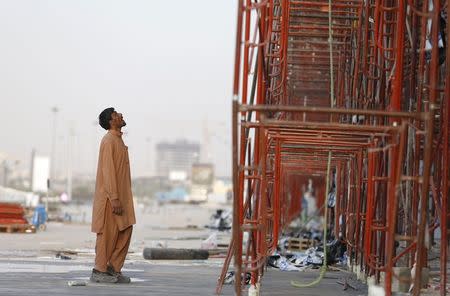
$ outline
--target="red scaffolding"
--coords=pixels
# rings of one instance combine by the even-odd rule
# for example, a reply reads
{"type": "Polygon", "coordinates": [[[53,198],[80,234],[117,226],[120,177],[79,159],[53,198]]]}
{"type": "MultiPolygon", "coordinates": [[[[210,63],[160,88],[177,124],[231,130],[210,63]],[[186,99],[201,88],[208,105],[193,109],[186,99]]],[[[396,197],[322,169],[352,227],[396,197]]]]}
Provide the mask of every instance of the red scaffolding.
{"type": "Polygon", "coordinates": [[[450,75],[448,71],[450,51],[446,43],[450,25],[447,21],[448,7],[446,1],[398,0],[313,1],[295,0],[240,0],[238,6],[233,112],[233,167],[234,205],[233,236],[217,289],[219,294],[232,257],[234,261],[236,295],[241,295],[244,284],[241,275],[251,272],[251,285],[259,284],[267,259],[275,250],[281,233],[300,212],[300,188],[311,175],[317,178],[319,203],[323,203],[327,193],[324,180],[334,178],[336,187],[336,204],[329,230],[336,237],[340,236],[346,242],[350,265],[383,285],[387,295],[391,295],[395,267],[408,267],[415,270],[413,295],[420,295],[422,271],[428,264],[427,256],[430,246],[430,238],[439,230],[440,273],[441,295],[446,294],[449,211],[449,155],[450,75]],[[327,169],[327,162],[330,152],[333,177],[327,169]]]}

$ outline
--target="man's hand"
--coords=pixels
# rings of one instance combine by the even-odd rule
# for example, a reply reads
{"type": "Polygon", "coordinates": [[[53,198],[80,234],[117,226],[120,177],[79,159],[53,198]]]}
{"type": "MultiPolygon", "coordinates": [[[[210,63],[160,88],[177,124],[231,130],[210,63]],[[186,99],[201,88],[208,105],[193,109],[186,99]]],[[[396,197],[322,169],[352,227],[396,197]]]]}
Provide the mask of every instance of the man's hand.
{"type": "Polygon", "coordinates": [[[122,215],[123,211],[123,208],[119,200],[120,199],[113,199],[115,200],[111,200],[112,212],[117,215],[122,215]]]}

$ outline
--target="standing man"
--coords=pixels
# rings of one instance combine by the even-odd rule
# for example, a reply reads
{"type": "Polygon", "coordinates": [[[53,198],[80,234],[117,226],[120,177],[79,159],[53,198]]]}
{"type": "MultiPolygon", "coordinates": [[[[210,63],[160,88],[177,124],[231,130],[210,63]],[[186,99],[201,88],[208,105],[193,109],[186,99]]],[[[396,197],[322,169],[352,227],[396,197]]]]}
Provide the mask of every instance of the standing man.
{"type": "Polygon", "coordinates": [[[111,108],[107,108],[99,114],[99,123],[101,127],[108,131],[101,141],[97,170],[95,194],[93,205],[92,224],[92,232],[97,233],[95,267],[92,272],[91,281],[107,283],[130,283],[130,278],[122,274],[121,272],[128,250],[132,233],[132,225],[136,223],[131,188],[131,181],[128,148],[123,142],[121,128],[126,125],[122,115],[111,108]]]}

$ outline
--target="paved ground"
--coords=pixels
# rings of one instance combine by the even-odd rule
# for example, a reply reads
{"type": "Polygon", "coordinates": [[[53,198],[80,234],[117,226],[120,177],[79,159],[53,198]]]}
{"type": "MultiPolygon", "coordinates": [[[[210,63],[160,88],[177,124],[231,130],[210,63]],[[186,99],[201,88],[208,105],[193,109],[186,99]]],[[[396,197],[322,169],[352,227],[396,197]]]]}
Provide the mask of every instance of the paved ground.
{"type": "MultiPolygon", "coordinates": [[[[16,296],[29,295],[107,295],[111,296],[118,295],[214,295],[217,281],[224,259],[211,259],[203,261],[153,261],[143,260],[141,251],[129,254],[123,272],[132,277],[133,283],[129,285],[101,284],[95,284],[88,281],[94,259],[93,251],[87,250],[76,255],[70,255],[72,260],[62,260],[56,257],[54,251],[37,250],[16,250],[12,249],[0,251],[0,295],[16,296]],[[75,281],[88,282],[86,287],[68,287],[68,281],[75,281]]],[[[299,289],[291,286],[291,280],[296,280],[302,282],[310,282],[317,277],[319,271],[295,272],[281,272],[275,269],[268,269],[263,277],[261,295],[331,295],[336,296],[367,295],[367,288],[352,281],[353,285],[359,286],[357,291],[350,289],[343,292],[343,286],[336,282],[342,282],[351,275],[341,272],[328,272],[323,280],[319,285],[312,288],[299,289]]],[[[222,295],[234,295],[234,285],[225,285],[222,295]]]]}
{"type": "MultiPolygon", "coordinates": [[[[133,283],[129,285],[103,284],[95,284],[88,282],[94,258],[95,235],[91,233],[89,224],[75,224],[49,223],[47,230],[33,234],[14,234],[0,233],[0,296],[65,295],[106,295],[110,296],[129,295],[214,295],[217,281],[224,259],[211,259],[204,261],[149,261],[142,258],[143,247],[154,247],[159,245],[177,248],[199,248],[202,241],[210,235],[212,231],[201,227],[209,222],[209,217],[216,209],[189,205],[171,205],[164,207],[154,208],[150,211],[137,207],[138,223],[134,229],[130,250],[123,272],[132,277],[133,283]],[[62,260],[56,256],[57,252],[63,250],[75,251],[76,255],[69,254],[71,260],[62,260]],[[68,281],[86,281],[88,286],[74,287],[68,286],[68,281]],[[185,225],[194,225],[198,227],[187,229],[185,225]]],[[[368,290],[364,287],[356,291],[352,290],[342,291],[343,287],[335,282],[349,275],[339,272],[330,272],[318,287],[304,289],[298,289],[290,285],[291,280],[306,282],[310,281],[317,276],[317,272],[283,272],[269,269],[263,278],[261,295],[328,295],[337,296],[366,295],[368,290]]],[[[218,243],[228,243],[230,233],[218,233],[218,243]]],[[[222,295],[234,295],[234,285],[225,285],[222,295]]]]}
{"type": "MultiPolygon", "coordinates": [[[[108,284],[96,284],[88,282],[91,266],[88,260],[81,259],[73,260],[62,260],[51,258],[42,258],[38,259],[0,259],[0,271],[2,275],[0,279],[0,295],[78,295],[82,296],[93,295],[162,295],[214,295],[216,283],[220,270],[221,262],[216,260],[179,262],[155,262],[130,260],[125,267],[124,272],[132,277],[133,283],[128,285],[108,284]],[[68,281],[87,281],[87,286],[68,286],[68,281]]],[[[365,288],[356,291],[352,290],[343,291],[343,287],[335,282],[349,275],[339,272],[329,272],[320,285],[313,288],[297,289],[290,285],[290,280],[310,281],[317,276],[317,272],[281,272],[277,270],[269,269],[263,278],[262,291],[261,295],[331,295],[335,296],[342,295],[367,295],[365,288]]],[[[233,286],[227,284],[223,289],[222,295],[234,295],[233,286]]]]}
{"type": "MultiPolygon", "coordinates": [[[[88,282],[86,286],[68,286],[68,281],[88,281],[91,266],[86,264],[79,264],[75,262],[60,262],[28,261],[22,262],[1,260],[0,265],[13,267],[7,272],[3,272],[0,281],[0,295],[84,295],[162,295],[213,295],[217,275],[218,267],[213,267],[202,265],[181,266],[177,265],[158,265],[142,263],[127,264],[124,272],[132,277],[133,283],[128,285],[108,284],[96,284],[88,282]],[[22,272],[28,269],[28,272],[22,272]]],[[[225,292],[229,291],[228,295],[232,295],[231,290],[226,287],[225,292]]]]}
{"type": "Polygon", "coordinates": [[[293,295],[326,296],[324,295],[336,296],[367,295],[367,287],[354,279],[354,276],[347,273],[332,271],[326,273],[323,280],[318,285],[308,288],[296,288],[291,285],[291,281],[296,281],[302,283],[309,283],[315,280],[318,276],[319,270],[303,272],[280,272],[279,270],[269,269],[262,279],[262,287],[263,295],[293,295]],[[345,291],[343,285],[336,283],[339,282],[344,282],[346,278],[356,290],[349,288],[345,291]]]}

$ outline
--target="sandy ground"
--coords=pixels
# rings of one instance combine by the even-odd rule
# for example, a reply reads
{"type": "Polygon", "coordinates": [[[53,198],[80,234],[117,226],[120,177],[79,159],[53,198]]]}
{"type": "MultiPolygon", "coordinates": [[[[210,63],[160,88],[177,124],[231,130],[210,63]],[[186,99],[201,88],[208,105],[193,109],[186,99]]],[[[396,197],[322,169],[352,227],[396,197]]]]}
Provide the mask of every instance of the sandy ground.
{"type": "MultiPolygon", "coordinates": [[[[136,210],[137,223],[134,228],[130,249],[131,253],[142,253],[144,247],[154,247],[159,246],[179,248],[200,248],[201,242],[209,236],[213,231],[204,227],[209,221],[210,217],[220,205],[213,206],[182,204],[169,204],[162,206],[145,207],[137,205],[136,210]]],[[[90,232],[90,223],[63,223],[49,222],[45,231],[39,231],[35,234],[7,233],[0,233],[0,257],[12,255],[30,257],[44,255],[50,252],[60,250],[75,250],[84,253],[93,252],[95,245],[95,234],[90,232]]],[[[226,244],[229,240],[229,233],[223,233],[219,235],[220,242],[226,244]]]]}

